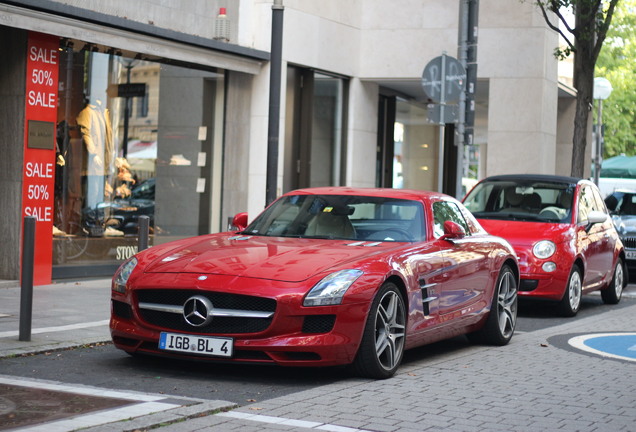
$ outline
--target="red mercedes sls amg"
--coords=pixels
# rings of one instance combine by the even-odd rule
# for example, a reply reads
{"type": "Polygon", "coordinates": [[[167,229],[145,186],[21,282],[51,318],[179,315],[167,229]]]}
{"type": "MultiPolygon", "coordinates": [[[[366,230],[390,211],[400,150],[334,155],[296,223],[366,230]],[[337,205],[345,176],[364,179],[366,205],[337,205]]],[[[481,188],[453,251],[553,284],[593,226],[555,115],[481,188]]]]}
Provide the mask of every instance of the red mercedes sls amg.
{"type": "Polygon", "coordinates": [[[246,213],[235,216],[237,231],[206,235],[159,245],[141,252],[121,265],[112,281],[111,335],[116,347],[132,354],[147,354],[190,359],[299,366],[323,366],[351,364],[355,372],[365,377],[388,378],[395,373],[407,349],[465,333],[473,340],[495,345],[507,345],[515,330],[519,273],[515,252],[505,240],[488,234],[458,200],[439,193],[389,189],[315,188],[289,192],[274,202],[248,226],[246,213]]]}

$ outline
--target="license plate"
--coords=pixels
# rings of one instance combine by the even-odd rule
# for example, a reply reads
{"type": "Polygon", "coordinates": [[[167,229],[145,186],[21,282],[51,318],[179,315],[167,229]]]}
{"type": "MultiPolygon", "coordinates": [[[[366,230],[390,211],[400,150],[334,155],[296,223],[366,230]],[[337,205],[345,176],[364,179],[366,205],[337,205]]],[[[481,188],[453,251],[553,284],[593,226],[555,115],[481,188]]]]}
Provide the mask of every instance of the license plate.
{"type": "Polygon", "coordinates": [[[626,259],[631,260],[636,260],[636,251],[626,251],[626,259]]]}
{"type": "Polygon", "coordinates": [[[210,356],[231,357],[233,354],[233,339],[229,338],[211,337],[161,332],[160,336],[159,345],[159,349],[178,352],[205,355],[210,356]]]}

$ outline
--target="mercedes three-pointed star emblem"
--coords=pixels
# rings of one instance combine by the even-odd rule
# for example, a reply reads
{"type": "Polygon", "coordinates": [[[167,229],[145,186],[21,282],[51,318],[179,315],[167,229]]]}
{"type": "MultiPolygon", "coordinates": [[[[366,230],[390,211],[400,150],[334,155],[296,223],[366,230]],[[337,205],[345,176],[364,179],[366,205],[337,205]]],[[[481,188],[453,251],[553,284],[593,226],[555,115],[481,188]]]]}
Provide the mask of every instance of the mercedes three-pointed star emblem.
{"type": "Polygon", "coordinates": [[[200,295],[195,295],[186,300],[183,307],[183,316],[187,323],[195,327],[201,327],[207,325],[212,321],[213,317],[211,313],[213,309],[213,303],[207,298],[200,295]]]}

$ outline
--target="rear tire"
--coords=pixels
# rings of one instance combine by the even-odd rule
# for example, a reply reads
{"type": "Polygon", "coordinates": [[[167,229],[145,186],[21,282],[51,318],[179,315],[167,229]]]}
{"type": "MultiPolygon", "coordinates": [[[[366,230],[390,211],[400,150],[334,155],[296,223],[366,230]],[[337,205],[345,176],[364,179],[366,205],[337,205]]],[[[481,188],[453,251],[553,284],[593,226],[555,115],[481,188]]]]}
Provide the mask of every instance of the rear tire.
{"type": "Polygon", "coordinates": [[[508,265],[504,265],[501,270],[495,287],[490,311],[484,327],[477,331],[468,335],[470,342],[485,343],[491,345],[503,346],[507,344],[513,336],[516,325],[518,304],[518,296],[517,277],[508,265]]]}
{"type": "Polygon", "coordinates": [[[617,261],[613,277],[611,282],[606,289],[601,290],[601,295],[602,299],[605,304],[615,304],[619,303],[622,297],[623,288],[625,285],[625,274],[623,262],[620,256],[617,261]]]}
{"type": "Polygon", "coordinates": [[[558,306],[561,315],[565,317],[572,317],[576,315],[580,309],[582,294],[582,272],[577,264],[575,264],[571,271],[563,297],[558,306]]]}
{"type": "Polygon", "coordinates": [[[360,376],[377,379],[385,379],[394,375],[402,360],[405,345],[406,313],[405,303],[402,294],[395,284],[388,282],[383,284],[373,301],[367,318],[361,343],[352,366],[355,372],[360,376]]]}

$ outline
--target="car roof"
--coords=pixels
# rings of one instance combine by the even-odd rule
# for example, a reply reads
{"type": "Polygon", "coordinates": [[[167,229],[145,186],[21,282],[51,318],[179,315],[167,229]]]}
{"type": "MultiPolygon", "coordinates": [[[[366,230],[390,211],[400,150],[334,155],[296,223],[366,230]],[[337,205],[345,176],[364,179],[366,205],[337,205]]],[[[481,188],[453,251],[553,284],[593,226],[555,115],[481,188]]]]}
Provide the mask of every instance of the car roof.
{"type": "Polygon", "coordinates": [[[630,194],[636,194],[636,189],[629,189],[621,188],[613,191],[610,195],[617,193],[630,194]]]}
{"type": "Polygon", "coordinates": [[[514,180],[519,181],[547,181],[552,182],[565,183],[575,185],[584,180],[583,179],[574,177],[538,174],[516,174],[512,175],[503,175],[491,176],[486,178],[481,181],[512,181],[514,180]]]}
{"type": "Polygon", "coordinates": [[[300,194],[311,195],[336,195],[359,196],[367,196],[404,199],[409,200],[418,200],[436,198],[442,198],[447,199],[452,197],[442,193],[437,192],[407,189],[377,188],[364,188],[342,187],[318,187],[314,188],[308,188],[291,191],[284,195],[296,195],[300,194]]]}

